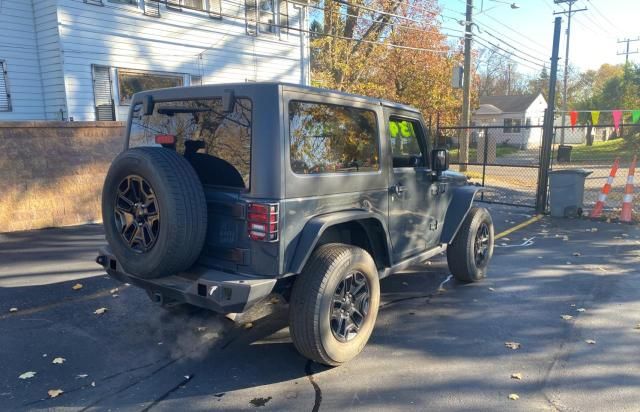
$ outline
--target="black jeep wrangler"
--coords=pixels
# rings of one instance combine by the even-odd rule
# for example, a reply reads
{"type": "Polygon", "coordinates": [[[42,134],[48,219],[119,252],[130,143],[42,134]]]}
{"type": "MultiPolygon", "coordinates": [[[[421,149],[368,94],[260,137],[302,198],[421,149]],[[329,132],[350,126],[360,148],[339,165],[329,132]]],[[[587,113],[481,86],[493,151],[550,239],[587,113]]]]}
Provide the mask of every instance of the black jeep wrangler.
{"type": "Polygon", "coordinates": [[[450,270],[456,278],[467,283],[483,278],[493,251],[494,233],[491,217],[485,209],[471,206],[478,188],[469,184],[463,175],[448,171],[448,151],[430,148],[421,113],[414,108],[374,99],[303,86],[273,83],[248,83],[154,90],[133,95],[124,151],[113,161],[104,184],[102,206],[104,225],[109,246],[101,250],[97,260],[113,278],[144,288],[155,301],[187,303],[222,313],[241,313],[274,292],[290,302],[290,335],[299,353],[319,363],[336,366],[353,358],[361,351],[372,333],[380,301],[380,279],[446,251],[450,270]]]}

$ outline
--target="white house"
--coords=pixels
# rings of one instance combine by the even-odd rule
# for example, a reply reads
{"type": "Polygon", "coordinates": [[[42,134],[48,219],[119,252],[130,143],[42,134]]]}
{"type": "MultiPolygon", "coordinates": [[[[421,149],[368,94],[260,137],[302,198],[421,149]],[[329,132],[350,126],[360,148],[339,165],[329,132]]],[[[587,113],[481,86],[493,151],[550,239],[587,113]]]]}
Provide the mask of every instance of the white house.
{"type": "Polygon", "coordinates": [[[210,83],[265,81],[278,81],[309,84],[309,37],[307,33],[307,10],[302,0],[0,0],[0,121],[15,120],[126,120],[131,94],[143,89],[210,83]]]}
{"type": "Polygon", "coordinates": [[[542,94],[515,96],[481,96],[479,102],[479,108],[472,113],[472,122],[474,126],[490,126],[497,127],[489,130],[489,134],[496,139],[496,143],[514,145],[523,148],[539,147],[542,140],[542,126],[547,103],[542,94]]]}

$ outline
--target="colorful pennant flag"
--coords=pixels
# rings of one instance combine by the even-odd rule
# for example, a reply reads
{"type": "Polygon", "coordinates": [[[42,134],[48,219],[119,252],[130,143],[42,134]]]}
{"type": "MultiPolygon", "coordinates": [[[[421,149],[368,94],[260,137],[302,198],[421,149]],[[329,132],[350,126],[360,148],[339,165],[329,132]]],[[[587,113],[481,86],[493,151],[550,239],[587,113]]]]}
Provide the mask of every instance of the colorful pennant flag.
{"type": "Polygon", "coordinates": [[[572,131],[577,122],[578,118],[578,112],[576,111],[571,111],[570,114],[570,123],[572,127],[572,131]]]}
{"type": "Polygon", "coordinates": [[[632,113],[632,123],[637,123],[640,119],[640,110],[633,110],[632,113]]]}
{"type": "Polygon", "coordinates": [[[595,126],[597,125],[599,121],[600,111],[591,111],[591,113],[592,125],[595,126]]]}
{"type": "Polygon", "coordinates": [[[612,114],[614,125],[615,130],[618,131],[622,117],[623,112],[620,110],[614,110],[612,113],[612,114]]]}

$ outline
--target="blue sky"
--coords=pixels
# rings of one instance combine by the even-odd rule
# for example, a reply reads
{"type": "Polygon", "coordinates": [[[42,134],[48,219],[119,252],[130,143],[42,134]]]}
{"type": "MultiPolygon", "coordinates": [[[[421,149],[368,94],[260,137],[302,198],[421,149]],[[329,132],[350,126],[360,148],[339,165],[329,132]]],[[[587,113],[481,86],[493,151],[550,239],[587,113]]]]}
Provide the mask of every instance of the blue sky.
{"type": "MultiPolygon", "coordinates": [[[[480,36],[506,49],[512,50],[494,37],[499,38],[519,49],[519,55],[531,61],[522,63],[532,67],[519,66],[521,71],[530,73],[543,61],[548,63],[551,53],[554,20],[553,11],[561,11],[562,7],[553,4],[553,0],[524,0],[514,1],[520,7],[514,10],[507,4],[512,0],[473,0],[475,15],[474,20],[480,27],[480,36]]],[[[615,52],[623,50],[624,45],[615,43],[625,37],[636,38],[640,37],[640,0],[578,0],[573,9],[587,7],[588,10],[574,14],[572,21],[569,62],[582,70],[598,68],[602,63],[624,63],[624,56],[617,56],[615,52]]],[[[443,10],[443,27],[460,30],[461,26],[455,22],[456,18],[463,20],[466,0],[438,0],[443,10]]],[[[566,18],[563,18],[560,60],[561,68],[564,61],[566,18]]],[[[631,54],[630,61],[640,63],[640,54],[631,54]]],[[[630,50],[640,49],[640,42],[631,43],[630,50]]]]}

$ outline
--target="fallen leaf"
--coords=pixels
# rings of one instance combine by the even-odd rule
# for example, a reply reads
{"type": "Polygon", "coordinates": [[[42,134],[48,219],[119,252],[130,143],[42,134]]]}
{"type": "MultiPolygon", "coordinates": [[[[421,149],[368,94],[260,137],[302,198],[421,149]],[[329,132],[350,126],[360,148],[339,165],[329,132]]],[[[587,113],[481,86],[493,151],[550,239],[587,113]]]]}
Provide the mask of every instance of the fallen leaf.
{"type": "Polygon", "coordinates": [[[508,398],[511,400],[518,400],[519,398],[519,396],[517,394],[513,393],[508,396],[508,398]]]}
{"type": "Polygon", "coordinates": [[[273,297],[269,300],[269,304],[278,304],[280,301],[278,297],[273,297]]]}
{"type": "Polygon", "coordinates": [[[573,263],[571,261],[567,261],[566,263],[567,265],[571,265],[573,263]]]}
{"type": "Polygon", "coordinates": [[[30,371],[23,373],[20,375],[19,374],[19,379],[28,379],[33,378],[36,374],[37,373],[33,371],[30,371]]]}
{"type": "Polygon", "coordinates": [[[579,308],[575,310],[578,312],[584,312],[587,310],[584,308],[579,308]]]}
{"type": "Polygon", "coordinates": [[[253,323],[251,322],[247,322],[249,323],[246,323],[243,325],[244,329],[249,329],[253,327],[253,323]]]}
{"type": "Polygon", "coordinates": [[[74,290],[78,290],[84,287],[83,286],[83,285],[79,283],[75,284],[72,288],[74,290]]]}
{"type": "Polygon", "coordinates": [[[87,375],[89,374],[78,374],[80,375],[76,375],[76,379],[83,379],[89,376],[87,375]]]}
{"type": "Polygon", "coordinates": [[[202,326],[198,327],[197,326],[197,330],[198,332],[202,332],[206,331],[207,328],[202,326]]]}
{"type": "Polygon", "coordinates": [[[107,310],[107,308],[103,308],[105,307],[101,308],[100,308],[94,311],[94,314],[99,315],[100,315],[104,314],[107,310]]]}
{"type": "Polygon", "coordinates": [[[515,350],[519,349],[521,346],[521,344],[517,342],[513,342],[509,341],[504,343],[505,347],[515,350]]]}
{"type": "Polygon", "coordinates": [[[578,305],[574,304],[569,305],[572,307],[576,307],[578,305]]]}
{"type": "Polygon", "coordinates": [[[120,295],[116,294],[113,294],[112,297],[114,298],[116,298],[120,295]]]}
{"type": "Polygon", "coordinates": [[[563,236],[562,240],[565,241],[569,241],[569,237],[567,236],[563,236]]]}
{"type": "Polygon", "coordinates": [[[494,291],[496,290],[492,287],[489,287],[488,290],[490,291],[494,291]]]}
{"type": "Polygon", "coordinates": [[[574,316],[565,314],[560,316],[564,320],[570,320],[574,318],[572,317],[574,316]]]}
{"type": "Polygon", "coordinates": [[[629,235],[625,233],[621,234],[621,236],[627,238],[625,237],[629,237],[629,235]]]}
{"type": "Polygon", "coordinates": [[[66,360],[66,359],[61,357],[57,357],[51,362],[54,364],[63,364],[66,360]]]}
{"type": "Polygon", "coordinates": [[[591,231],[593,232],[597,232],[598,230],[598,228],[592,228],[591,231]]]}
{"type": "Polygon", "coordinates": [[[407,286],[408,286],[408,283],[403,281],[402,284],[402,285],[407,286]]]}
{"type": "Polygon", "coordinates": [[[95,387],[96,386],[95,381],[92,381],[91,384],[92,387],[95,387]]]}
{"type": "Polygon", "coordinates": [[[17,312],[18,310],[18,308],[17,307],[13,307],[9,309],[9,312],[14,313],[12,312],[17,312]]]}
{"type": "Polygon", "coordinates": [[[48,354],[43,354],[42,356],[43,358],[48,356],[46,355],[48,354]]]}
{"type": "Polygon", "coordinates": [[[117,288],[113,288],[115,289],[112,289],[108,292],[111,294],[113,294],[119,291],[119,289],[117,288]]]}
{"type": "Polygon", "coordinates": [[[588,339],[584,341],[588,344],[596,344],[596,341],[592,339],[588,339]]]}
{"type": "Polygon", "coordinates": [[[502,240],[508,242],[510,241],[510,238],[504,237],[503,236],[502,240]]]}
{"type": "Polygon", "coordinates": [[[581,255],[581,253],[579,252],[574,252],[573,255],[575,257],[580,257],[581,255]]]}
{"type": "Polygon", "coordinates": [[[540,259],[543,259],[543,256],[539,256],[536,258],[540,259]]]}
{"type": "Polygon", "coordinates": [[[512,373],[511,376],[512,379],[521,380],[522,380],[522,374],[520,373],[512,373]]]}
{"type": "Polygon", "coordinates": [[[186,380],[190,380],[191,379],[191,375],[184,375],[184,377],[186,380]]]}
{"type": "Polygon", "coordinates": [[[48,389],[48,394],[51,398],[55,398],[64,393],[64,391],[60,389],[50,389],[49,391],[48,389]]]}

